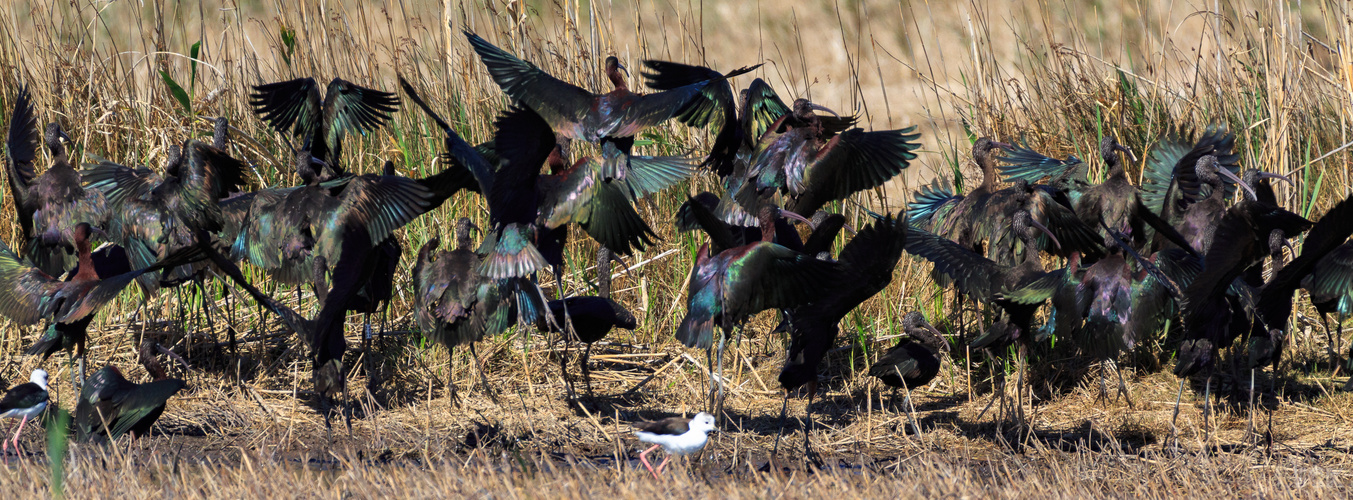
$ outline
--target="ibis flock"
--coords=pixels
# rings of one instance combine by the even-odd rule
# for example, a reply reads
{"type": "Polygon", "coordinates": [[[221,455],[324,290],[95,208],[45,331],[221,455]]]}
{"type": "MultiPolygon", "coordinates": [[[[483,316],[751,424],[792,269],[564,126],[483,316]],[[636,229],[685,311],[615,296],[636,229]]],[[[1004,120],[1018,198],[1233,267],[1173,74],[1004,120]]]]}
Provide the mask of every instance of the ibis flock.
{"type": "MultiPolygon", "coordinates": [[[[157,359],[169,351],[150,342],[139,356],[155,381],[137,385],[108,365],[85,377],[87,329],[102,307],[133,284],[148,298],[167,288],[204,292],[210,279],[239,289],[293,330],[308,352],[314,388],[326,425],[347,395],[346,316],[364,314],[363,345],[374,336],[370,316],[384,312],[395,294],[412,296],[416,332],[448,349],[475,344],[522,324],[587,345],[580,368],[591,389],[587,352],[613,329],[637,329],[637,316],[610,296],[611,269],[659,239],[635,203],[707,172],[723,189],[691,195],[673,217],[677,230],[704,232],[688,277],[685,315],[672,334],[686,346],[705,349],[709,413],[638,424],[638,439],[681,456],[702,448],[724,414],[723,349],[761,311],[778,310],[789,347],[778,379],[786,398],[806,388],[810,408],[825,357],[837,347],[843,318],[888,286],[904,252],[932,263],[935,282],[958,302],[939,330],[917,311],[903,315],[898,343],[872,363],[867,373],[908,394],[938,376],[943,352],[983,354],[999,362],[1011,355],[1017,367],[1015,418],[1021,423],[1027,359],[1057,339],[1110,368],[1122,353],[1168,329],[1180,383],[1190,376],[1276,365],[1283,352],[1296,289],[1305,288],[1323,321],[1333,312],[1339,325],[1353,304],[1353,197],[1314,221],[1281,207],[1270,181],[1286,177],[1241,168],[1234,135],[1221,127],[1164,136],[1143,160],[1113,137],[1102,137],[1095,170],[1077,157],[1059,159],[985,136],[972,141],[971,158],[982,171],[981,181],[961,195],[938,181],[922,187],[903,213],[875,213],[846,199],[889,182],[915,160],[920,143],[915,128],[876,131],[803,97],[786,103],[760,78],[738,93],[731,80],[756,66],[726,72],[673,62],[643,61],[648,94],[631,91],[628,71],[615,56],[605,60],[611,91],[595,94],[559,79],[468,31],[464,34],[508,102],[487,141],[471,145],[401,76],[401,94],[441,129],[440,172],[421,178],[402,177],[388,161],[375,173],[356,173],[342,155],[344,137],[382,128],[401,105],[401,96],[334,78],[324,89],[311,77],[254,86],[249,101],[258,117],[288,142],[300,185],[251,189],[254,166],[231,155],[231,126],[219,117],[210,141],[190,139],[170,149],[161,168],[121,165],[86,152],[86,162],[72,160],[61,124],[40,125],[30,92],[20,87],[7,127],[5,172],[21,230],[16,241],[0,245],[0,313],[19,325],[46,324],[26,352],[43,359],[67,351],[81,396],[74,408],[74,435],[99,442],[147,432],[184,381],[167,377],[157,359]],[[464,191],[483,197],[488,213],[482,228],[465,217],[417,250],[407,294],[393,285],[404,250],[396,231],[464,191]],[[597,242],[595,295],[550,298],[540,288],[541,280],[562,280],[570,224],[597,242]],[[705,158],[636,154],[636,135],[672,119],[690,127],[709,128],[713,139],[705,158]],[[250,282],[242,262],[281,291],[310,289],[318,300],[315,312],[296,311],[250,282]],[[858,207],[868,223],[856,229],[840,212],[858,207]],[[573,157],[574,141],[593,143],[593,156],[573,157]],[[972,307],[981,311],[977,325],[960,321],[972,307]],[[1126,171],[1141,166],[1140,186],[1126,171]],[[1305,235],[1300,253],[1288,242],[1305,235]]],[[[47,371],[39,370],[0,400],[0,416],[21,420],[6,448],[49,406],[47,371]]],[[[1336,333],[1329,333],[1332,359],[1341,360],[1336,333]]],[[[1119,392],[1133,404],[1120,373],[1119,392]]],[[[351,426],[351,401],[342,413],[351,426]]]]}

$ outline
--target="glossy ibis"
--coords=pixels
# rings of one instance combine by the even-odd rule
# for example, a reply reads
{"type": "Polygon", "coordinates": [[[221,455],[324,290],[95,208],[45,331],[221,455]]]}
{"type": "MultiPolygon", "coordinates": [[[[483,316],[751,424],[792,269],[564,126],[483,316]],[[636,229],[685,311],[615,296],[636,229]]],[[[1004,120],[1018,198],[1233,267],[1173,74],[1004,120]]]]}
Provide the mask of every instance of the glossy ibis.
{"type": "Polygon", "coordinates": [[[553,230],[571,222],[576,223],[603,246],[611,249],[621,255],[630,255],[634,249],[642,249],[657,237],[632,206],[636,200],[666,189],[693,175],[695,170],[691,160],[678,156],[659,157],[634,155],[629,157],[628,175],[622,179],[605,180],[602,166],[622,154],[611,142],[602,146],[601,159],[584,158],[565,170],[540,179],[539,189],[543,191],[540,206],[544,229],[553,230]]]}
{"type": "MultiPolygon", "coordinates": [[[[470,231],[473,225],[468,218],[462,218],[457,223],[456,248],[450,251],[438,251],[439,239],[432,238],[420,248],[412,274],[414,293],[414,317],[423,335],[449,349],[467,344],[478,363],[473,346],[482,338],[499,334],[517,323],[536,323],[545,313],[544,295],[534,283],[525,278],[491,278],[482,272],[482,257],[471,248],[470,231]]],[[[486,394],[492,396],[480,365],[480,371],[486,394]]],[[[454,396],[455,386],[448,383],[454,396]]]]}
{"type": "Polygon", "coordinates": [[[463,139],[422,100],[410,84],[400,76],[400,84],[406,95],[428,114],[444,132],[446,152],[456,163],[469,171],[488,202],[491,226],[481,247],[488,250],[481,264],[481,273],[490,278],[524,277],[550,265],[537,247],[538,234],[539,196],[537,189],[541,168],[558,147],[555,136],[544,119],[529,108],[510,109],[497,119],[494,143],[496,165],[463,139]]]}
{"type": "Polygon", "coordinates": [[[715,417],[709,413],[701,412],[691,418],[673,417],[657,421],[637,422],[632,424],[636,429],[635,434],[641,442],[649,443],[653,445],[640,454],[640,461],[657,479],[659,474],[673,455],[686,456],[699,451],[707,444],[707,433],[716,431],[715,417]],[[661,446],[668,455],[656,469],[647,461],[647,455],[661,446]]]}
{"type": "MultiPolygon", "coordinates": [[[[1168,134],[1151,148],[1152,152],[1145,163],[1142,176],[1141,197],[1143,205],[1166,221],[1175,224],[1189,205],[1206,197],[1210,188],[1197,177],[1197,162],[1204,155],[1216,156],[1218,165],[1234,173],[1238,173],[1240,156],[1234,152],[1235,135],[1229,132],[1225,126],[1208,126],[1195,140],[1187,139],[1191,134],[1186,131],[1175,131],[1168,134]]],[[[1226,196],[1230,196],[1237,188],[1233,185],[1226,185],[1226,196]]]]}
{"type": "Polygon", "coordinates": [[[869,374],[877,378],[886,385],[896,388],[918,387],[929,383],[938,373],[940,367],[936,352],[949,352],[949,347],[942,334],[926,321],[920,313],[913,311],[904,316],[902,326],[904,335],[897,344],[881,356],[870,368],[869,374]]]}
{"type": "Polygon", "coordinates": [[[781,423],[787,416],[787,407],[790,391],[808,385],[807,424],[805,431],[805,449],[812,457],[808,436],[811,425],[811,402],[817,387],[818,367],[828,350],[832,348],[839,333],[838,323],[852,310],[887,287],[891,283],[894,269],[908,241],[908,230],[905,218],[886,215],[860,230],[843,248],[835,265],[837,271],[830,279],[814,287],[817,296],[807,304],[800,304],[786,311],[785,315],[789,328],[790,344],[785,363],[777,379],[785,392],[785,399],[782,408],[781,423]]]}
{"type": "Polygon", "coordinates": [[[13,253],[7,246],[0,242],[0,313],[20,324],[33,324],[43,319],[51,320],[49,328],[25,353],[32,355],[41,355],[45,358],[60,350],[74,347],[82,369],[84,362],[84,348],[87,337],[87,327],[102,306],[117,296],[120,291],[142,274],[188,262],[196,253],[190,250],[173,255],[150,267],[102,278],[98,275],[89,247],[89,238],[94,230],[87,222],[75,226],[73,237],[77,251],[79,272],[69,276],[69,281],[62,281],[47,274],[13,253]]]}
{"type": "Polygon", "coordinates": [[[1258,199],[1254,190],[1228,169],[1222,166],[1215,155],[1204,155],[1197,162],[1195,176],[1201,184],[1209,188],[1209,195],[1189,205],[1182,213],[1178,227],[1180,232],[1194,249],[1204,254],[1209,251],[1217,226],[1227,209],[1225,180],[1229,180],[1245,189],[1254,198],[1258,199]]]}
{"type": "Polygon", "coordinates": [[[637,326],[636,319],[627,308],[610,298],[611,266],[614,255],[609,249],[603,246],[598,250],[597,263],[597,294],[593,296],[579,296],[550,301],[547,305],[556,325],[568,332],[568,339],[583,342],[586,346],[581,361],[582,370],[589,393],[591,393],[589,359],[593,344],[603,338],[613,329],[617,327],[632,330],[637,326]]]}
{"type": "Polygon", "coordinates": [[[997,148],[1008,149],[1010,145],[995,141],[987,137],[981,137],[972,144],[971,153],[975,162],[982,172],[982,182],[958,198],[943,196],[939,193],[934,193],[922,203],[933,204],[937,207],[952,202],[952,207],[939,219],[931,218],[931,228],[933,233],[954,241],[965,248],[978,249],[986,239],[986,234],[990,229],[983,219],[987,203],[991,197],[999,188],[996,167],[999,152],[997,148]]]}
{"type": "Polygon", "coordinates": [[[112,441],[129,432],[138,437],[146,435],[164,410],[167,400],[187,385],[183,380],[171,378],[158,380],[144,384],[136,384],[127,380],[116,367],[109,365],[92,374],[82,389],[74,414],[74,424],[78,439],[97,442],[112,441]]]}
{"type": "Polygon", "coordinates": [[[48,405],[49,400],[48,373],[40,368],[31,372],[30,381],[10,388],[0,400],[0,419],[22,419],[11,441],[4,439],[4,446],[0,450],[0,455],[4,454],[12,443],[18,455],[19,451],[18,439],[27,421],[41,415],[48,405]]]}
{"type": "MultiPolygon", "coordinates": [[[[721,126],[715,137],[704,165],[708,166],[720,176],[727,176],[732,170],[740,152],[746,146],[751,146],[760,135],[750,136],[753,131],[747,115],[747,98],[738,97],[742,104],[743,119],[739,117],[739,106],[735,99],[729,79],[754,70],[762,65],[741,68],[725,74],[706,67],[664,61],[644,60],[646,68],[643,74],[649,87],[660,91],[676,90],[693,85],[705,85],[704,89],[689,102],[676,116],[679,121],[693,127],[704,127],[722,118],[721,126]]],[[[769,91],[763,80],[757,78],[752,85],[769,91]]],[[[774,92],[770,90],[769,95],[777,101],[774,92]]]]}
{"type": "MultiPolygon", "coordinates": [[[[224,219],[219,201],[246,183],[245,174],[248,167],[218,148],[196,141],[189,141],[181,157],[161,175],[146,169],[136,169],[107,161],[87,167],[83,174],[87,187],[103,193],[112,212],[109,231],[112,240],[127,250],[133,268],[149,267],[167,255],[197,245],[192,236],[198,228],[214,233],[223,229],[224,219]]],[[[195,275],[195,269],[184,267],[141,276],[138,281],[147,293],[154,293],[162,284],[171,285],[183,282],[195,275]]]]}
{"type": "MultiPolygon", "coordinates": [[[[722,404],[723,384],[721,377],[723,343],[735,328],[760,311],[795,307],[812,301],[822,286],[831,281],[836,265],[774,243],[777,213],[801,218],[765,203],[760,210],[761,241],[733,247],[730,238],[711,235],[711,241],[700,247],[688,281],[687,312],[676,332],[676,338],[689,346],[707,349],[707,359],[717,352],[718,360],[711,395],[718,406],[722,404]],[[724,332],[718,346],[714,347],[714,329],[716,325],[724,332]],[[716,253],[711,252],[711,245],[726,249],[716,253]]],[[[704,206],[692,206],[702,211],[704,206]]]]}
{"type": "Polygon", "coordinates": [[[877,378],[884,384],[894,388],[894,397],[898,388],[906,391],[906,398],[903,404],[914,431],[919,435],[921,431],[914,418],[910,392],[910,387],[919,387],[929,383],[939,374],[941,363],[935,352],[949,352],[949,346],[942,334],[926,321],[920,312],[912,311],[903,317],[902,326],[904,335],[897,344],[882,355],[869,369],[869,375],[877,378]]]}
{"type": "Polygon", "coordinates": [[[1181,344],[1174,372],[1181,379],[1179,393],[1181,400],[1185,378],[1205,369],[1209,372],[1205,389],[1210,390],[1210,383],[1220,349],[1228,348],[1234,340],[1248,334],[1252,326],[1253,304],[1252,289],[1242,280],[1238,280],[1246,270],[1269,254],[1269,237],[1274,230],[1293,235],[1306,231],[1313,224],[1296,214],[1254,199],[1247,199],[1229,208],[1221,218],[1213,238],[1212,249],[1205,255],[1202,271],[1184,291],[1183,316],[1185,339],[1181,344]]]}
{"type": "Polygon", "coordinates": [[[22,87],[17,97],[7,137],[6,173],[24,240],[24,256],[49,276],[59,276],[71,265],[66,256],[75,246],[73,231],[78,224],[87,222],[96,227],[104,226],[108,213],[104,197],[96,190],[84,189],[79,172],[71,165],[64,141],[70,140],[60,125],[54,122],[47,126],[42,137],[51,154],[53,163],[42,175],[36,175],[34,167],[39,137],[36,116],[27,87],[22,87]]]}
{"type": "MultiPolygon", "coordinates": [[[[1018,342],[1021,398],[1025,358],[1028,346],[1032,344],[1032,320],[1039,306],[1035,304],[1023,304],[1005,299],[1000,292],[1016,290],[1046,275],[1039,252],[1026,252],[1022,262],[1013,266],[1003,266],[955,242],[916,228],[909,228],[906,251],[932,262],[937,273],[941,273],[952,279],[958,291],[980,302],[990,302],[1005,312],[1005,319],[988,327],[986,331],[971,342],[972,347],[998,352],[1012,343],[1018,342]]],[[[1025,210],[1019,210],[1012,218],[1013,232],[1029,247],[1033,247],[1040,232],[1050,238],[1055,246],[1061,246],[1055,236],[1025,210]]]]}
{"type": "Polygon", "coordinates": [[[737,197],[749,211],[755,208],[747,201],[772,191],[779,191],[787,196],[786,209],[802,215],[812,214],[829,202],[844,199],[854,193],[879,186],[898,175],[917,155],[912,151],[920,147],[915,127],[896,130],[868,131],[855,127],[834,136],[828,136],[815,110],[831,111],[804,99],[796,99],[791,114],[783,116],[770,133],[762,137],[755,157],[747,173],[748,183],[737,197]]]}
{"type": "MultiPolygon", "coordinates": [[[[627,71],[615,56],[606,57],[604,70],[615,89],[605,94],[596,94],[557,79],[535,66],[491,44],[474,33],[466,31],[465,35],[494,80],[515,103],[536,112],[560,137],[591,142],[613,142],[624,155],[630,154],[634,136],[645,129],[675,117],[690,125],[704,125],[710,123],[715,115],[726,116],[733,105],[727,78],[751,71],[754,68],[743,68],[717,78],[697,82],[652,94],[639,94],[631,91],[621,71],[627,71]],[[728,92],[728,98],[707,101],[704,92],[717,93],[728,92]]],[[[625,178],[628,163],[616,161],[606,164],[601,173],[604,178],[625,178]]],[[[723,129],[733,127],[724,119],[723,129]]]]}
{"type": "Polygon", "coordinates": [[[394,94],[364,87],[336,78],[330,81],[323,96],[319,93],[318,82],[309,77],[255,86],[250,98],[250,104],[258,115],[278,132],[291,135],[300,143],[309,141],[312,145],[312,154],[323,162],[325,169],[321,174],[326,180],[345,173],[339,165],[341,158],[341,141],[346,133],[365,133],[376,130],[389,120],[390,114],[398,109],[399,101],[394,94]]]}

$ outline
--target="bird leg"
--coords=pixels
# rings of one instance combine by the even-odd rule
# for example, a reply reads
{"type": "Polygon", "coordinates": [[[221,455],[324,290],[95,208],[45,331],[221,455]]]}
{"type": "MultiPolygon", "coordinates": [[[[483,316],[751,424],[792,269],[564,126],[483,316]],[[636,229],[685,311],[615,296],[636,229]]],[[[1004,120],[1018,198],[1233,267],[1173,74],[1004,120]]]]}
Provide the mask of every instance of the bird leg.
{"type": "Polygon", "coordinates": [[[13,440],[13,445],[17,456],[22,456],[18,443],[18,439],[28,419],[28,416],[24,416],[17,430],[14,435],[13,440]]]}
{"type": "Polygon", "coordinates": [[[1339,355],[1335,345],[1331,330],[1328,324],[1326,313],[1320,313],[1320,320],[1327,337],[1327,349],[1334,372],[1331,376],[1337,376],[1340,368],[1339,355]]]}
{"type": "Polygon", "coordinates": [[[656,473],[660,474],[671,459],[671,455],[667,454],[664,459],[659,465],[656,469],[656,473]]]}
{"type": "Polygon", "coordinates": [[[498,401],[496,397],[488,383],[486,375],[484,372],[483,367],[482,360],[478,357],[476,352],[475,343],[471,342],[469,345],[472,357],[474,358],[480,374],[480,380],[484,390],[494,404],[499,405],[498,401]]]}
{"type": "MultiPolygon", "coordinates": [[[[1018,406],[1016,413],[1020,431],[1023,432],[1027,427],[1027,423],[1026,416],[1024,412],[1024,403],[1023,399],[1024,393],[1025,375],[1027,360],[1027,348],[1025,343],[1021,341],[1018,351],[1018,377],[1016,389],[1017,393],[1015,401],[1018,406]]],[[[1027,331],[1023,333],[1027,336],[1027,331]]]]}
{"type": "Polygon", "coordinates": [[[1204,429],[1207,435],[1206,441],[1210,442],[1210,420],[1211,406],[1210,391],[1211,381],[1213,376],[1212,369],[1209,369],[1209,374],[1205,382],[1205,401],[1203,413],[1204,421],[1204,429]]]}
{"type": "Polygon", "coordinates": [[[1182,400],[1182,396],[1186,380],[1186,378],[1181,377],[1174,411],[1171,422],[1171,438],[1177,441],[1178,429],[1176,424],[1180,411],[1180,405],[1182,400]]]}
{"type": "Polygon", "coordinates": [[[643,465],[650,471],[655,479],[660,479],[657,473],[652,466],[647,460],[646,456],[651,452],[659,448],[660,445],[655,444],[640,454],[640,460],[643,465]]]}
{"type": "MultiPolygon", "coordinates": [[[[3,443],[3,446],[0,446],[0,457],[6,454],[10,444],[8,440],[0,440],[0,443],[3,443]]],[[[6,428],[6,435],[8,431],[6,428]]],[[[16,452],[17,454],[17,449],[16,452]]]]}
{"type": "Polygon", "coordinates": [[[787,406],[790,394],[789,390],[785,390],[785,393],[782,406],[782,410],[777,428],[777,434],[771,457],[776,457],[778,453],[778,446],[784,430],[787,416],[787,406]]]}
{"type": "Polygon", "coordinates": [[[912,405],[912,401],[909,387],[905,380],[900,378],[900,372],[898,377],[902,380],[903,388],[906,398],[904,401],[904,406],[907,413],[909,423],[918,439],[920,439],[921,434],[921,430],[917,422],[914,417],[914,408],[912,405]]]}
{"type": "Polygon", "coordinates": [[[1119,394],[1123,396],[1130,408],[1135,410],[1135,406],[1131,399],[1126,383],[1121,370],[1114,360],[1110,359],[1109,362],[1117,375],[1119,383],[1119,394]]]}
{"type": "Polygon", "coordinates": [[[593,345],[592,343],[587,343],[582,357],[581,364],[587,390],[589,397],[592,396],[593,392],[590,382],[590,369],[589,367],[590,351],[593,345]]]}
{"type": "MultiPolygon", "coordinates": [[[[562,346],[559,352],[561,375],[565,383],[566,395],[567,399],[571,402],[576,402],[577,398],[573,380],[569,374],[567,368],[569,359],[568,354],[568,350],[570,338],[576,338],[576,333],[573,329],[573,326],[567,304],[561,300],[562,306],[564,310],[564,324],[559,326],[563,331],[561,336],[562,346]]],[[[583,368],[585,376],[587,374],[585,363],[583,368]]],[[[562,280],[557,283],[562,288],[562,280]]],[[[589,382],[589,395],[590,393],[590,380],[589,382]]]]}
{"type": "Polygon", "coordinates": [[[457,401],[457,393],[453,378],[453,365],[454,357],[452,356],[453,352],[448,349],[447,376],[446,384],[448,388],[448,396],[453,403],[457,401]]]}
{"type": "Polygon", "coordinates": [[[810,435],[813,424],[812,415],[812,401],[817,389],[817,382],[810,382],[808,400],[805,409],[806,417],[805,421],[804,434],[805,459],[819,468],[823,468],[823,463],[819,455],[811,447],[810,435]]]}

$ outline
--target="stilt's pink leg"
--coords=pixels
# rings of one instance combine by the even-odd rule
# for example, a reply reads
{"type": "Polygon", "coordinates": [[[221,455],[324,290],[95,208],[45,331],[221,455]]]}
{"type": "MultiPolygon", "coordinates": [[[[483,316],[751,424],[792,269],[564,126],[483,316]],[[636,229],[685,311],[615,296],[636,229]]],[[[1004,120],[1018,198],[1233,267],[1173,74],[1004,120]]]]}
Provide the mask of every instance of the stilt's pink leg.
{"type": "Polygon", "coordinates": [[[13,438],[13,444],[16,451],[16,455],[21,455],[19,448],[18,442],[18,438],[21,433],[28,418],[26,415],[22,420],[13,438]]]}
{"type": "Polygon", "coordinates": [[[640,454],[640,458],[641,462],[653,475],[655,479],[658,479],[658,475],[650,463],[646,459],[647,454],[655,450],[661,446],[659,445],[654,445],[640,454]]]}
{"type": "Polygon", "coordinates": [[[667,465],[670,460],[671,456],[672,455],[668,454],[657,468],[658,473],[661,473],[665,466],[666,465],[667,465]]]}
{"type": "MultiPolygon", "coordinates": [[[[8,448],[10,444],[9,440],[3,440],[3,447],[0,447],[0,456],[2,456],[7,453],[8,448]]],[[[6,429],[6,436],[8,432],[6,429]]]]}

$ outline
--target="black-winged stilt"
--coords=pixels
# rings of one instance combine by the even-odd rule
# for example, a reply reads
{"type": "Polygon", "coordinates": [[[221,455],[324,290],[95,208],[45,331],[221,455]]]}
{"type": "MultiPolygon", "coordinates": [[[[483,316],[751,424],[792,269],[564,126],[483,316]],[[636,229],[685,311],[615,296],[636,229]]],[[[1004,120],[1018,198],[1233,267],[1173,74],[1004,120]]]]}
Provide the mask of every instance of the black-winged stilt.
{"type": "Polygon", "coordinates": [[[48,386],[48,373],[40,368],[32,372],[29,382],[17,385],[9,390],[0,400],[0,418],[20,418],[21,422],[11,441],[4,441],[4,446],[0,448],[0,454],[5,453],[12,442],[16,450],[16,455],[19,451],[18,438],[27,421],[36,417],[44,411],[49,401],[48,386]]]}
{"type": "Polygon", "coordinates": [[[668,462],[672,455],[685,456],[701,450],[707,443],[707,433],[715,430],[715,420],[712,414],[701,412],[692,418],[674,417],[648,422],[639,422],[632,424],[636,429],[635,434],[640,441],[654,445],[640,454],[640,462],[657,478],[659,473],[668,462]],[[661,446],[668,455],[655,470],[646,458],[647,454],[653,451],[661,446]]]}

